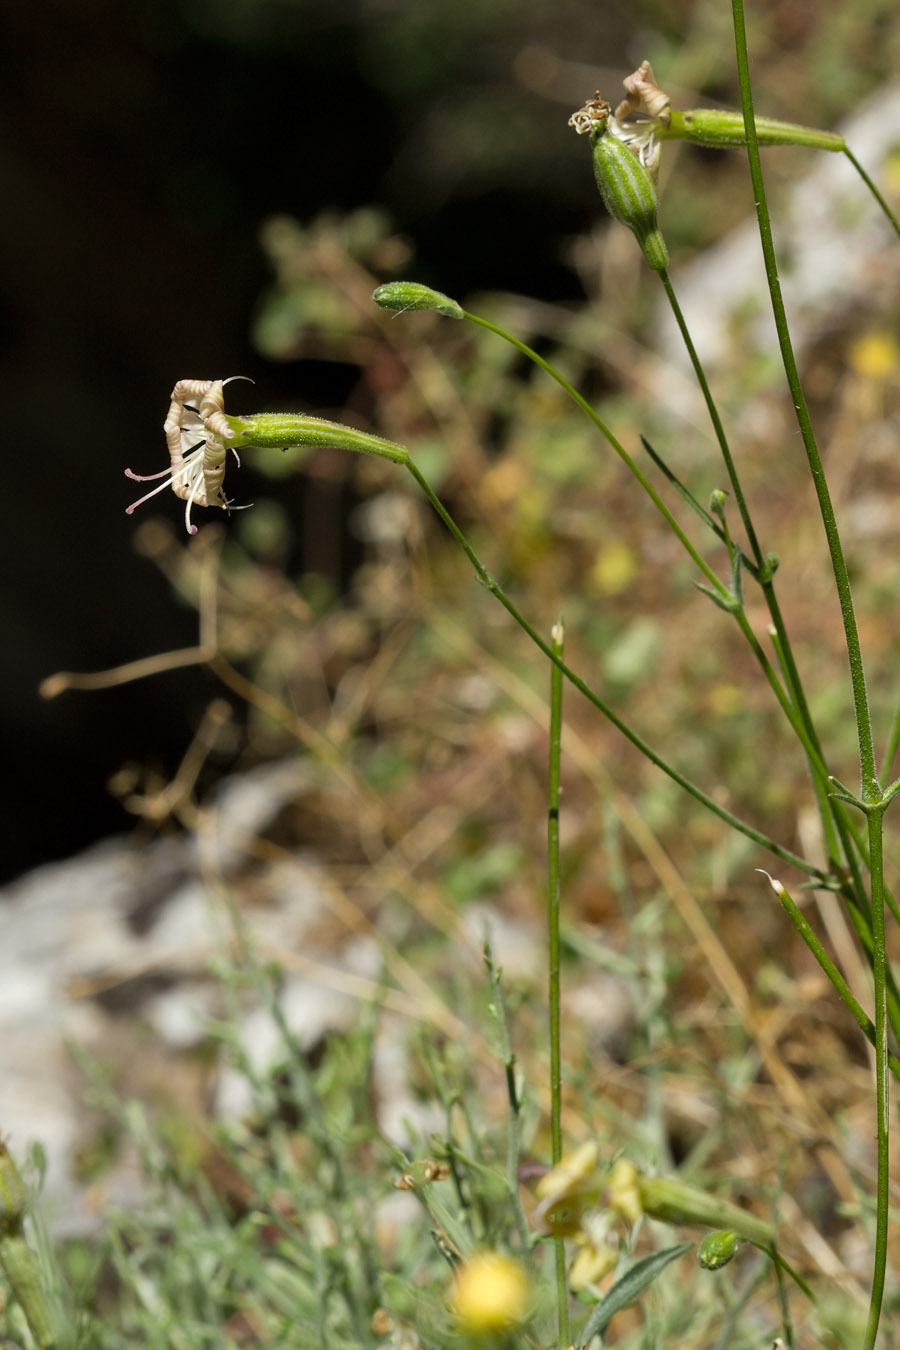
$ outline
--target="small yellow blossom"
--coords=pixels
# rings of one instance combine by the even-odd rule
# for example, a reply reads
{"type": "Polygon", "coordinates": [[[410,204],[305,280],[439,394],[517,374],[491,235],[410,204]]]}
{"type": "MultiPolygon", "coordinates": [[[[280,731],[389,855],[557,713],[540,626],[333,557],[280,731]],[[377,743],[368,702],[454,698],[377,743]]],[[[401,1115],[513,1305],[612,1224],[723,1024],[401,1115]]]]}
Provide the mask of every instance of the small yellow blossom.
{"type": "Polygon", "coordinates": [[[622,593],[631,585],[638,571],[638,561],[633,550],[623,540],[611,540],[599,548],[589,574],[590,582],[603,596],[614,596],[622,593]]]}
{"type": "Polygon", "coordinates": [[[851,345],[848,352],[849,364],[856,373],[880,384],[900,370],[900,347],[894,335],[886,330],[871,330],[858,337],[851,345]]]}
{"type": "Polygon", "coordinates": [[[453,1311],[468,1330],[478,1332],[502,1330],[522,1321],[527,1310],[528,1300],[528,1279],[522,1266],[512,1258],[495,1252],[483,1252],[474,1255],[460,1267],[455,1277],[451,1300],[453,1311]]]}

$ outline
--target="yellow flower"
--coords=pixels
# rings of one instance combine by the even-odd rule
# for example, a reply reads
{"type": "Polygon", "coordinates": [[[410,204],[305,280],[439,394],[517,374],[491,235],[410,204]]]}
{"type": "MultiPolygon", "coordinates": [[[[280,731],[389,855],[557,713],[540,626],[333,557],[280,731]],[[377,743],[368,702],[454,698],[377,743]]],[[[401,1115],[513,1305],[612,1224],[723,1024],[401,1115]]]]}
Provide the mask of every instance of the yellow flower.
{"type": "Polygon", "coordinates": [[[536,1194],[540,1201],[535,1214],[535,1225],[559,1236],[571,1235],[579,1230],[584,1209],[597,1200],[602,1191],[604,1173],[598,1171],[599,1148],[595,1142],[588,1141],[564,1156],[556,1166],[541,1179],[536,1188],[536,1194]]]}
{"type": "Polygon", "coordinates": [[[494,1252],[482,1252],[474,1255],[460,1267],[455,1277],[451,1300],[453,1311],[468,1330],[476,1332],[502,1330],[521,1321],[526,1313],[528,1301],[528,1279],[521,1265],[510,1257],[494,1252]]]}
{"type": "Polygon", "coordinates": [[[893,334],[885,330],[875,330],[864,333],[851,344],[848,353],[849,363],[856,373],[876,382],[883,382],[896,373],[900,367],[900,349],[893,334]]]}
{"type": "Polygon", "coordinates": [[[612,1216],[608,1210],[587,1220],[582,1232],[575,1235],[574,1242],[578,1250],[569,1272],[569,1286],[576,1293],[590,1285],[594,1285],[616,1266],[618,1261],[618,1248],[610,1239],[610,1223],[612,1216]]]}
{"type": "Polygon", "coordinates": [[[607,1196],[608,1202],[627,1222],[636,1223],[643,1211],[643,1206],[639,1187],[640,1175],[634,1165],[625,1159],[620,1159],[615,1162],[611,1171],[607,1196]]]}

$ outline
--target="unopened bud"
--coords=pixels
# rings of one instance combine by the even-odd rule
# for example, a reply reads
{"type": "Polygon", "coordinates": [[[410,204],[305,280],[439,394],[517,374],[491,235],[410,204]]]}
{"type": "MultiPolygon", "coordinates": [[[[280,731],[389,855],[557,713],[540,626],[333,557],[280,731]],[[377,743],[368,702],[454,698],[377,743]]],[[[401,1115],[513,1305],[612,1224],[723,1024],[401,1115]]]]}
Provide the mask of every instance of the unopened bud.
{"type": "Polygon", "coordinates": [[[382,308],[403,312],[408,311],[433,310],[445,316],[460,319],[464,317],[464,311],[457,301],[436,290],[419,283],[404,281],[397,281],[378,286],[371,299],[382,308]]]}
{"type": "Polygon", "coordinates": [[[724,520],[726,503],[728,494],[723,489],[717,488],[712,491],[709,500],[709,511],[721,520],[724,520]]]}
{"type": "Polygon", "coordinates": [[[732,1230],[720,1230],[707,1234],[698,1245],[697,1258],[701,1268],[708,1270],[717,1270],[728,1264],[733,1258],[736,1252],[738,1243],[738,1234],[732,1230]]]}

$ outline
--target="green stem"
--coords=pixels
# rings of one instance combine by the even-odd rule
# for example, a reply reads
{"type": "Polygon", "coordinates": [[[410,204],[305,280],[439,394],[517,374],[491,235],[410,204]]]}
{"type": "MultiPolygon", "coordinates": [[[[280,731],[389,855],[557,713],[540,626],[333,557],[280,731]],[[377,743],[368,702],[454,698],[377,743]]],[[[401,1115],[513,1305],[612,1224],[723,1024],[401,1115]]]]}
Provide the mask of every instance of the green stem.
{"type": "Polygon", "coordinates": [[[689,356],[696,377],[701,389],[725,465],[731,487],[757,567],[763,567],[763,558],[720,416],[709,386],[707,379],[667,272],[664,268],[658,273],[689,356]]]}
{"type": "MultiPolygon", "coordinates": [[[[796,1274],[782,1259],[773,1244],[767,1251],[774,1265],[779,1304],[781,1311],[783,1332],[787,1350],[796,1350],[796,1343],[790,1311],[788,1292],[785,1275],[789,1271],[794,1278],[798,1278],[796,1274]]],[[[810,1297],[812,1292],[806,1285],[806,1291],[810,1297]]]]}
{"type": "Polygon", "coordinates": [[[813,481],[826,534],[843,620],[850,670],[857,727],[863,800],[876,802],[881,795],[877,777],[865,675],[848,574],[832,505],[793,350],[782,296],[755,127],[742,0],[732,0],[737,57],[750,167],[766,273],[781,355],[813,481]]]}
{"type": "MultiPolygon", "coordinates": [[[[556,1167],[562,1156],[561,1098],[562,1090],[560,1017],[560,893],[559,838],[561,746],[563,689],[561,668],[555,662],[551,668],[550,731],[548,806],[548,960],[552,1163],[556,1167]]],[[[554,1235],[559,1346],[568,1346],[570,1338],[564,1237],[554,1235]]],[[[562,659],[564,648],[564,626],[561,618],[551,632],[552,649],[557,658],[562,659]]]]}
{"type": "Polygon", "coordinates": [[[881,774],[883,778],[888,776],[900,739],[900,704],[898,704],[886,746],[883,754],[881,774]]]}
{"type": "MultiPolygon", "coordinates": [[[[762,585],[778,640],[777,648],[793,702],[799,711],[806,736],[788,712],[789,719],[809,758],[820,766],[819,776],[812,770],[831,863],[834,869],[839,857],[830,812],[827,783],[827,773],[771,579],[769,566],[756,543],[756,561],[747,560],[749,569],[762,585]]],[[[527,345],[503,328],[477,315],[463,311],[463,317],[506,340],[552,378],[598,429],[647,493],[695,563],[723,598],[728,592],[695,549],[656,492],[616,437],[586,400],[552,365],[527,345]]],[[[667,276],[664,281],[706,401],[736,497],[743,504],[744,499],[721,420],[707,381],[673,290],[667,276]]],[[[768,662],[763,661],[762,668],[786,713],[787,703],[768,662]]],[[[721,529],[698,504],[694,504],[708,524],[724,539],[721,529]]],[[[745,502],[742,516],[749,535],[757,543],[745,502]]],[[[758,660],[763,656],[759,645],[754,638],[751,645],[758,660]]],[[[657,462],[657,457],[644,440],[645,446],[657,462]]],[[[742,627],[746,637],[749,630],[745,620],[742,627]]]]}
{"type": "Polygon", "coordinates": [[[886,988],[886,955],[883,886],[883,807],[871,809],[867,812],[872,894],[872,929],[874,948],[874,965],[876,1098],[877,1160],[876,1202],[876,1231],[872,1288],[864,1350],[872,1350],[876,1342],[883,1298],[887,1258],[889,1203],[889,1106],[887,1072],[888,1066],[886,988]]]}
{"type": "Polygon", "coordinates": [[[563,375],[534,350],[503,328],[475,314],[464,311],[463,317],[500,337],[518,350],[554,380],[598,429],[650,498],[697,567],[702,571],[712,585],[724,598],[727,594],[727,590],[693,545],[649,481],[615,435],[586,400],[563,375]]]}
{"type": "Polygon", "coordinates": [[[863,660],[847,570],[832,505],[793,350],[781,292],[754,119],[743,0],[732,0],[733,26],[749,162],[769,291],[784,367],[818,500],[831,558],[840,603],[851,676],[859,748],[862,803],[868,806],[874,989],[875,996],[877,1169],[875,1262],[864,1350],[873,1350],[880,1320],[886,1267],[888,1204],[887,1036],[882,835],[883,796],[877,773],[863,660]]]}
{"type": "MultiPolygon", "coordinates": [[[[722,526],[698,500],[678,477],[645,437],[641,434],[641,442],[658,469],[690,507],[704,522],[722,543],[726,542],[725,532],[722,526]]],[[[758,582],[763,574],[755,562],[742,551],[740,555],[743,567],[758,582]]]]}
{"type": "MultiPolygon", "coordinates": [[[[790,895],[781,884],[773,881],[772,885],[796,930],[811,952],[867,1039],[875,1048],[876,1044],[876,1028],[852,993],[849,986],[805,917],[790,895]]],[[[888,1065],[895,1078],[900,1082],[900,1062],[893,1054],[888,1053],[888,1065]]]]}
{"type": "Polygon", "coordinates": [[[775,590],[771,568],[765,564],[721,418],[704,370],[673,287],[667,273],[663,270],[659,274],[703,396],[753,556],[756,560],[755,575],[762,589],[773,625],[773,641],[792,701],[800,718],[788,714],[788,719],[806,753],[832,870],[839,866],[840,854],[835,833],[834,810],[829,797],[829,786],[822,748],[815,728],[775,590]]]}
{"type": "Polygon", "coordinates": [[[844,145],[844,153],[857,171],[872,194],[896,233],[900,236],[900,224],[872,179],[848,147],[844,145]]]}
{"type": "Polygon", "coordinates": [[[500,969],[495,966],[489,942],[485,942],[483,956],[491,987],[493,1015],[498,1032],[506,1080],[508,1102],[506,1176],[522,1253],[530,1249],[530,1230],[521,1202],[519,1180],[520,1138],[521,1128],[521,1104],[516,1079],[516,1057],[512,1049],[507,1008],[500,969]]]}
{"type": "MultiPolygon", "coordinates": [[[[777,637],[777,648],[792,700],[799,711],[805,736],[789,714],[789,719],[809,758],[832,869],[837,866],[839,855],[834,834],[823,755],[814,728],[772,582],[768,562],[762,559],[757,544],[755,561],[747,561],[748,568],[762,585],[777,637]],[[813,761],[821,767],[818,774],[812,768],[813,761]]],[[[552,378],[598,429],[648,494],[695,563],[711,581],[719,595],[725,596],[727,591],[695,549],[651,485],[612,432],[586,400],[553,366],[526,344],[499,326],[477,315],[463,311],[462,316],[506,340],[552,378]]],[[[721,450],[729,471],[736,497],[743,503],[743,496],[722,423],[707,381],[673,290],[666,276],[665,283],[707,404],[721,450]]],[[[763,670],[784,709],[786,704],[769,666],[763,663],[763,670]]],[[[724,539],[720,526],[684,492],[703,518],[724,539]]],[[[755,538],[748,511],[745,504],[742,516],[749,536],[755,538]]],[[[752,645],[758,661],[762,651],[754,639],[752,645]]],[[[644,445],[657,463],[659,459],[644,440],[644,445]]]]}
{"type": "Polygon", "coordinates": [[[732,828],[807,874],[824,883],[825,878],[820,870],[798,855],[768,837],[724,808],[660,756],[629,726],[563,661],[525,618],[482,563],[467,539],[434,492],[412,459],[408,459],[405,466],[419,485],[433,507],[469,559],[480,581],[495,597],[530,639],[578,690],[651,762],[693,797],[732,828]]]}

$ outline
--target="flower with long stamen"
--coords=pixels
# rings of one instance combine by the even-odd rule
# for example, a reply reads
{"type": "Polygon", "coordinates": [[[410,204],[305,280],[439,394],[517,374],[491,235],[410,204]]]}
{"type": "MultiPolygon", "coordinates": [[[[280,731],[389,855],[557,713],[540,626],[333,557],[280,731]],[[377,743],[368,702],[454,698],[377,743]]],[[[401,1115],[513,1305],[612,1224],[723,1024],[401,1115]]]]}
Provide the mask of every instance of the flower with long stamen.
{"type": "Polygon", "coordinates": [[[250,378],[236,375],[227,380],[179,380],[173,390],[164,429],[170,456],[170,467],[157,474],[139,475],[127,468],[125,476],[140,482],[163,480],[159,485],[126,508],[127,515],[158,493],[170,487],[179,498],[185,500],[185,528],[190,535],[198,529],[190,520],[193,505],[232,508],[223,491],[227,452],[230,447],[239,466],[240,460],[236,450],[228,444],[236,436],[224,413],[224,385],[234,380],[250,378]]]}
{"type": "MultiPolygon", "coordinates": [[[[190,519],[193,506],[215,506],[229,510],[236,509],[222,492],[227,453],[230,448],[240,466],[237,447],[336,447],[377,456],[397,463],[410,464],[406,448],[367,432],[310,415],[291,413],[264,413],[247,416],[225,414],[223,388],[230,380],[180,380],[175,386],[164,428],[171,461],[169,468],[153,475],[137,475],[128,468],[125,475],[138,482],[163,481],[125,509],[128,514],[156,494],[170,487],[185,503],[185,525],[189,535],[197,532],[190,519]]],[[[455,303],[442,296],[445,311],[455,303]]],[[[231,380],[249,378],[235,375],[231,380]]]]}

